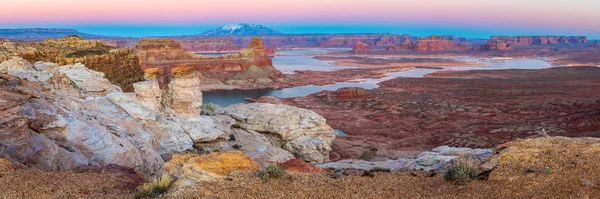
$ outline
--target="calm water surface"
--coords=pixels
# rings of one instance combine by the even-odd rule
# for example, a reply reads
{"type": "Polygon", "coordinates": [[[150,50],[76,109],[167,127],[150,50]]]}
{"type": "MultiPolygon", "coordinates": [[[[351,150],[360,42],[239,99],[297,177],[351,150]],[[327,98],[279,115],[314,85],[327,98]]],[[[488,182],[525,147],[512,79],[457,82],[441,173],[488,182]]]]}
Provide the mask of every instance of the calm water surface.
{"type": "MultiPolygon", "coordinates": [[[[333,84],[320,86],[312,85],[289,88],[279,90],[269,89],[245,90],[225,90],[209,91],[203,92],[203,102],[217,104],[223,107],[238,103],[246,103],[243,98],[251,98],[255,99],[264,96],[273,96],[281,98],[299,97],[326,90],[331,91],[346,87],[359,87],[367,89],[372,89],[378,87],[377,83],[399,77],[423,77],[424,75],[440,70],[436,69],[418,68],[413,70],[401,72],[389,73],[387,77],[377,79],[367,78],[360,82],[340,82],[333,84]]],[[[285,73],[292,73],[296,70],[313,70],[322,71],[333,70],[348,67],[340,66],[335,66],[325,61],[313,59],[313,55],[321,53],[332,52],[328,49],[297,49],[295,50],[280,51],[276,54],[285,56],[277,56],[273,58],[273,64],[276,68],[285,73]]],[[[533,59],[499,60],[482,60],[471,58],[457,58],[458,60],[473,61],[482,63],[489,66],[485,67],[451,67],[443,70],[487,70],[510,69],[540,69],[552,67],[551,65],[543,60],[533,59]]]]}

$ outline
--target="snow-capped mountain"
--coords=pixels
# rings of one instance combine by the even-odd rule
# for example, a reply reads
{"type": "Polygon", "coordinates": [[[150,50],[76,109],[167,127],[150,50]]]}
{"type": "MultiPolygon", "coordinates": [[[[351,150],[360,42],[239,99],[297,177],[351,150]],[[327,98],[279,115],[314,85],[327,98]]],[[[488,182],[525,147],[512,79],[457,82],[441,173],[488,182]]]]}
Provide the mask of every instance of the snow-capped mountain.
{"type": "Polygon", "coordinates": [[[227,35],[246,36],[252,36],[275,35],[285,34],[283,33],[266,27],[261,25],[251,24],[235,23],[237,24],[229,24],[216,29],[212,30],[202,33],[202,35],[211,36],[223,36],[227,35]]]}

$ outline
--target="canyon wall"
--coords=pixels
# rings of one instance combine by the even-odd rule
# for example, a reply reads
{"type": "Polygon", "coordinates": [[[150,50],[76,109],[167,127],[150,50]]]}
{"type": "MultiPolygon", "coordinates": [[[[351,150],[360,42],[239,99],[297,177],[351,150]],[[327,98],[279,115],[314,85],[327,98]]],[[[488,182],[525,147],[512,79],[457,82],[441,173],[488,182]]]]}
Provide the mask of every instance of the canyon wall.
{"type": "Polygon", "coordinates": [[[456,41],[461,41],[465,40],[460,38],[456,38],[453,36],[431,36],[429,37],[421,38],[417,38],[415,42],[408,40],[402,41],[401,45],[395,46],[389,46],[385,51],[406,51],[429,52],[435,52],[458,51],[463,51],[468,50],[467,46],[461,43],[456,44],[456,41]]]}
{"type": "Polygon", "coordinates": [[[236,53],[223,55],[218,57],[205,56],[185,52],[185,50],[181,44],[172,39],[160,38],[145,38],[140,40],[136,47],[142,68],[161,68],[161,85],[164,86],[168,80],[168,77],[172,68],[180,66],[185,66],[194,68],[200,74],[202,83],[213,83],[217,82],[230,84],[267,82],[280,81],[283,77],[282,73],[273,67],[272,60],[267,54],[261,38],[253,38],[248,47],[236,53]]]}
{"type": "Polygon", "coordinates": [[[0,61],[7,60],[14,56],[22,57],[32,63],[37,61],[52,62],[62,65],[80,63],[84,64],[90,69],[104,73],[106,78],[126,91],[132,91],[132,84],[143,79],[143,72],[139,65],[137,56],[133,49],[129,48],[116,48],[104,45],[103,41],[97,40],[84,40],[77,36],[70,36],[60,39],[48,39],[40,43],[15,43],[7,41],[0,42],[0,61]]]}
{"type": "Polygon", "coordinates": [[[571,44],[588,44],[588,39],[584,36],[512,36],[514,37],[506,36],[492,36],[489,41],[490,42],[496,40],[500,40],[505,42],[509,45],[550,45],[571,44]]]}
{"type": "Polygon", "coordinates": [[[370,52],[370,48],[368,44],[361,42],[357,42],[354,47],[354,48],[350,51],[355,53],[362,52],[370,52]]]}

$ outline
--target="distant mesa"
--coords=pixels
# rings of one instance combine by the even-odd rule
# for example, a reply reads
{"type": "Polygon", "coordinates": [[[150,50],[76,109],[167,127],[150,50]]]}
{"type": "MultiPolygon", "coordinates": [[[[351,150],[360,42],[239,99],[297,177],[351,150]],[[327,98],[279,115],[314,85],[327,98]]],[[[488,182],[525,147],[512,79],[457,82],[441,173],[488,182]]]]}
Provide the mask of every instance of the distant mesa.
{"type": "Polygon", "coordinates": [[[74,29],[65,29],[43,28],[28,28],[26,29],[0,29],[0,38],[7,39],[14,41],[42,41],[50,38],[54,39],[68,37],[66,36],[76,35],[82,38],[87,39],[99,39],[124,38],[122,37],[115,37],[99,35],[83,33],[78,31],[74,29]]]}
{"type": "Polygon", "coordinates": [[[354,48],[350,51],[355,53],[364,52],[369,52],[371,51],[369,45],[365,43],[359,41],[358,43],[357,41],[354,47],[354,48]]]}
{"type": "Polygon", "coordinates": [[[278,35],[282,35],[285,33],[272,29],[271,29],[261,25],[251,24],[238,23],[234,24],[229,24],[216,29],[205,32],[200,35],[207,36],[257,36],[278,35]]]}

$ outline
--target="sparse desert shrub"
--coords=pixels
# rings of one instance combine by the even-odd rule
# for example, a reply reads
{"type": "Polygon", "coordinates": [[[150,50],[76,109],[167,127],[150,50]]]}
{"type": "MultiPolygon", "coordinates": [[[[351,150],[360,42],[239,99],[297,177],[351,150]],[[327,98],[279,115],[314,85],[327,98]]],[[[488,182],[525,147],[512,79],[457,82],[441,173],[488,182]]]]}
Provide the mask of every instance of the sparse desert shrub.
{"type": "Polygon", "coordinates": [[[242,148],[242,146],[237,144],[235,144],[231,147],[238,150],[242,148]]]}
{"type": "Polygon", "coordinates": [[[258,171],[258,176],[264,181],[262,182],[267,182],[272,178],[280,178],[283,174],[284,170],[281,166],[274,164],[272,165],[271,165],[262,170],[258,171]]]}
{"type": "Polygon", "coordinates": [[[388,168],[375,167],[371,169],[368,171],[372,173],[377,172],[390,172],[392,171],[388,168]]]}
{"type": "Polygon", "coordinates": [[[368,171],[364,171],[361,176],[364,177],[374,177],[374,174],[372,172],[368,171]]]}
{"type": "Polygon", "coordinates": [[[201,107],[201,114],[204,115],[216,115],[216,111],[222,108],[219,105],[211,103],[206,103],[208,104],[203,104],[201,107]]]}
{"type": "Polygon", "coordinates": [[[448,181],[453,181],[457,183],[458,184],[469,182],[475,178],[476,172],[474,167],[470,165],[467,161],[463,160],[458,160],[448,168],[444,176],[444,179],[448,181]]]}
{"type": "Polygon", "coordinates": [[[167,192],[170,187],[170,186],[173,181],[173,179],[169,174],[163,173],[163,175],[162,176],[153,178],[150,182],[145,183],[139,187],[138,186],[137,193],[135,196],[136,199],[139,199],[149,197],[153,195],[160,194],[167,192]]]}
{"type": "Polygon", "coordinates": [[[527,169],[526,167],[525,173],[539,173],[548,174],[552,174],[551,170],[548,168],[529,167],[527,169]]]}

